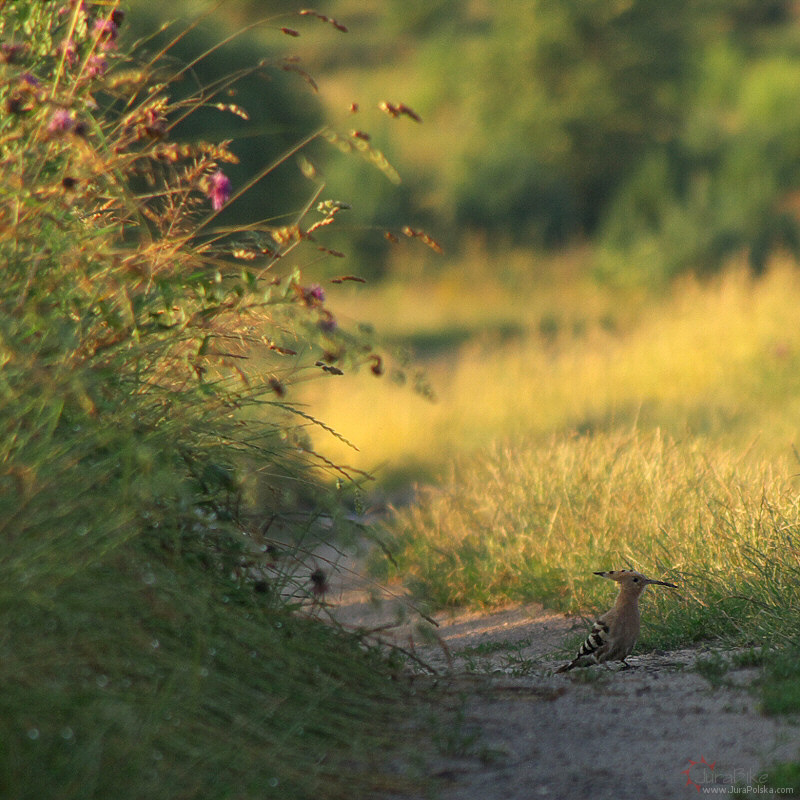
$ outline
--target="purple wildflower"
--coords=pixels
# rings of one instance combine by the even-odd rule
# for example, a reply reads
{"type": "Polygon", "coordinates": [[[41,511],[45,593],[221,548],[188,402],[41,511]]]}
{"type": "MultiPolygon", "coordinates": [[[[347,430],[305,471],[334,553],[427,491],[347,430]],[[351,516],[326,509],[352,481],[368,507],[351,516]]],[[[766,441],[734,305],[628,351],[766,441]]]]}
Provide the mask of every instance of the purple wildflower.
{"type": "Polygon", "coordinates": [[[110,49],[114,47],[114,42],[118,35],[118,27],[111,18],[103,18],[95,21],[93,28],[93,33],[97,40],[101,49],[106,50],[110,49]]]}
{"type": "Polygon", "coordinates": [[[207,194],[212,203],[212,208],[216,211],[220,211],[230,198],[232,190],[232,185],[230,179],[220,170],[218,170],[210,176],[207,194]]]}
{"type": "Polygon", "coordinates": [[[325,292],[319,284],[314,284],[303,289],[302,292],[303,300],[309,305],[315,305],[323,303],[325,299],[325,292]]]}
{"type": "Polygon", "coordinates": [[[108,61],[103,55],[97,54],[92,54],[87,62],[87,73],[89,77],[93,79],[104,75],[108,68],[108,61]]]}
{"type": "Polygon", "coordinates": [[[66,62],[71,66],[74,65],[77,59],[77,51],[75,43],[71,38],[67,38],[61,43],[61,48],[65,55],[66,62]]]}
{"type": "Polygon", "coordinates": [[[48,125],[48,130],[51,134],[58,135],[64,135],[73,129],[75,125],[75,121],[71,112],[63,108],[59,108],[54,111],[51,116],[48,125]]]}
{"type": "Polygon", "coordinates": [[[25,72],[20,75],[19,82],[25,88],[38,88],[40,85],[40,81],[33,75],[29,72],[25,72]]]}

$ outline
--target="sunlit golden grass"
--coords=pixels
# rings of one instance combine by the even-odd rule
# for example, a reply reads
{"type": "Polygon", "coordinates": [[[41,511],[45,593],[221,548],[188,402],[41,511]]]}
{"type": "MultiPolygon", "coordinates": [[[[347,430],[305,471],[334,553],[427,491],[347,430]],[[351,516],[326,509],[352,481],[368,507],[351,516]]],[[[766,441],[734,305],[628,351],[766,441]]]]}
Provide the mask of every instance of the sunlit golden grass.
{"type": "Polygon", "coordinates": [[[611,601],[608,586],[591,575],[597,569],[632,567],[681,584],[680,592],[650,592],[644,645],[674,646],[712,636],[759,643],[798,636],[798,537],[800,525],[794,446],[800,414],[800,332],[794,320],[800,297],[800,278],[790,264],[778,264],[761,280],[735,268],[709,283],[686,280],[662,298],[626,298],[595,289],[575,276],[514,294],[515,283],[455,286],[446,280],[401,291],[387,286],[367,299],[376,319],[397,341],[439,343],[422,358],[439,398],[433,404],[370,374],[328,382],[315,401],[325,419],[362,449],[336,455],[376,472],[378,480],[418,480],[432,484],[389,522],[387,533],[399,576],[434,603],[483,605],[537,599],[570,611],[599,608],[611,601]],[[460,345],[447,347],[447,330],[470,334],[460,345]]]}
{"type": "MultiPolygon", "coordinates": [[[[420,468],[428,475],[437,473],[454,455],[480,448],[495,440],[630,428],[634,420],[641,430],[658,427],[679,436],[701,436],[733,449],[776,458],[790,457],[800,411],[800,329],[796,324],[796,310],[800,301],[800,279],[790,265],[778,265],[759,281],[736,268],[706,285],[687,279],[663,299],[621,298],[575,277],[539,286],[470,281],[449,277],[403,287],[391,285],[356,295],[361,313],[392,340],[420,347],[419,365],[424,368],[438,398],[434,404],[393,383],[390,375],[378,380],[370,373],[335,378],[313,388],[313,404],[322,418],[359,447],[359,453],[333,443],[334,456],[384,477],[420,468]]],[[[347,298],[338,299],[346,314],[347,298]]]]}
{"type": "Polygon", "coordinates": [[[633,568],[680,585],[676,592],[656,589],[648,592],[644,646],[677,646],[712,637],[743,643],[781,643],[800,634],[800,549],[800,506],[796,479],[785,467],[760,464],[697,439],[683,442],[661,434],[633,431],[576,436],[557,435],[541,443],[518,440],[457,461],[443,485],[423,491],[416,504],[398,512],[390,524],[387,544],[394,557],[393,568],[415,591],[438,604],[492,605],[500,602],[537,600],[570,611],[598,609],[609,604],[614,592],[591,573],[599,569],[633,568]]]}

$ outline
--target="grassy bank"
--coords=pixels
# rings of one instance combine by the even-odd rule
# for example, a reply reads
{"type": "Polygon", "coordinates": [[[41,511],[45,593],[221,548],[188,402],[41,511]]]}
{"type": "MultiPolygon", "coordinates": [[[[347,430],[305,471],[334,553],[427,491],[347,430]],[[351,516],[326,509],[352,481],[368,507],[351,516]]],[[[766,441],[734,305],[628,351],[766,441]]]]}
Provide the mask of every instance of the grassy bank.
{"type": "Polygon", "coordinates": [[[538,600],[570,612],[602,610],[613,596],[607,584],[591,574],[598,569],[633,568],[680,585],[678,592],[649,591],[643,647],[677,647],[708,638],[740,643],[785,643],[800,635],[797,623],[799,605],[797,546],[800,524],[796,482],[790,472],[767,464],[753,464],[702,441],[679,442],[660,434],[635,432],[556,437],[542,443],[519,440],[458,462],[441,488],[426,490],[411,508],[398,512],[391,525],[390,545],[400,577],[438,605],[490,605],[503,602],[538,600]]]}
{"type": "Polygon", "coordinates": [[[180,121],[209,109],[244,119],[247,111],[230,102],[239,79],[284,71],[280,55],[231,74],[189,81],[166,41],[163,50],[125,50],[128,17],[117,2],[54,4],[15,0],[2,4],[0,79],[0,256],[5,268],[0,297],[0,685],[0,796],[16,798],[201,797],[341,798],[409,785],[379,765],[400,712],[409,715],[390,661],[364,646],[360,639],[316,620],[323,583],[308,554],[318,541],[338,538],[350,475],[310,447],[306,427],[318,423],[291,402],[292,385],[331,373],[371,355],[370,347],[334,319],[313,271],[326,236],[309,231],[330,227],[339,208],[297,172],[305,205],[281,218],[244,226],[219,218],[320,132],[306,131],[289,152],[268,153],[259,173],[232,180],[225,171],[238,160],[233,143],[171,140],[180,121]],[[321,475],[336,475],[343,487],[330,494],[321,475]]]}
{"type": "Polygon", "coordinates": [[[42,583],[29,563],[31,578],[24,583],[4,582],[0,597],[3,618],[0,717],[0,794],[8,798],[167,797],[341,798],[368,795],[372,790],[410,788],[411,780],[386,773],[387,752],[398,753],[397,735],[391,743],[387,731],[396,731],[408,714],[406,701],[383,656],[363,650],[355,639],[310,619],[299,618],[277,608],[268,596],[203,565],[203,552],[179,552],[176,539],[162,533],[149,542],[122,547],[90,564],[73,544],[61,548],[61,580],[42,583]]]}

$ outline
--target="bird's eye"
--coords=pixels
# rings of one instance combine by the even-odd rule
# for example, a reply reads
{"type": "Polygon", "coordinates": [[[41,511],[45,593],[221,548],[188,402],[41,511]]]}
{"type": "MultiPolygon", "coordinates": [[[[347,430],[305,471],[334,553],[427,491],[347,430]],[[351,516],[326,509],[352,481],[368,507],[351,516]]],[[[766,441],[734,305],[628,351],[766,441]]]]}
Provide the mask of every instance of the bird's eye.
{"type": "Polygon", "coordinates": [[[634,577],[633,580],[633,582],[639,582],[639,578],[638,577],[634,577]]]}

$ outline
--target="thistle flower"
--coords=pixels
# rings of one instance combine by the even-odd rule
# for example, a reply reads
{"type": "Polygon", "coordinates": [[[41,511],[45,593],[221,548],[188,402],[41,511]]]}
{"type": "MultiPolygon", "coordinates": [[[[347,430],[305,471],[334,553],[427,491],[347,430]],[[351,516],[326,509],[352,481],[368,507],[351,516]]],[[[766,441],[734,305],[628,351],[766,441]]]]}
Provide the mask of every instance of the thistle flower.
{"type": "Polygon", "coordinates": [[[108,69],[108,60],[102,55],[98,54],[94,54],[87,60],[87,73],[90,78],[102,77],[108,69]]]}
{"type": "Polygon", "coordinates": [[[310,286],[302,289],[302,296],[305,303],[309,305],[317,305],[323,303],[325,299],[325,294],[323,288],[318,284],[314,284],[310,286]]]}
{"type": "Polygon", "coordinates": [[[71,112],[64,108],[58,108],[51,115],[48,125],[48,131],[52,134],[59,136],[70,132],[75,126],[75,120],[71,112]]]}
{"type": "Polygon", "coordinates": [[[118,35],[118,25],[110,18],[103,18],[95,21],[93,28],[93,33],[97,40],[101,49],[107,50],[112,48],[116,45],[114,43],[118,35]]]}
{"type": "Polygon", "coordinates": [[[207,196],[211,199],[212,207],[215,211],[220,211],[230,198],[232,190],[232,185],[230,179],[220,170],[218,170],[210,176],[207,192],[207,196]]]}

